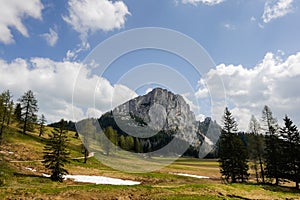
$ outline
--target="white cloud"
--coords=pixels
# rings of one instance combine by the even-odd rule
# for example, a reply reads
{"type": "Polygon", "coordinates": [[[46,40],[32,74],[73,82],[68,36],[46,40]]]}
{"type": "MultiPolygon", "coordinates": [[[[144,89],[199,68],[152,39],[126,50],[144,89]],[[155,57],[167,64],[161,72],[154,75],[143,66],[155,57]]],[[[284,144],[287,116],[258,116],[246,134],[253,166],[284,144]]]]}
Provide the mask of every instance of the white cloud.
{"type": "Polygon", "coordinates": [[[41,35],[46,41],[48,45],[54,47],[57,42],[58,38],[59,40],[58,34],[54,29],[50,28],[49,31],[49,33],[45,33],[41,35]]]}
{"type": "Polygon", "coordinates": [[[82,41],[81,43],[77,45],[77,47],[72,50],[68,50],[66,54],[66,57],[63,59],[66,61],[74,61],[78,60],[77,58],[80,53],[84,51],[86,51],[90,49],[90,44],[88,42],[82,41]]]}
{"type": "Polygon", "coordinates": [[[233,24],[225,23],[223,26],[228,30],[235,30],[236,28],[233,24]]]}
{"type": "MultiPolygon", "coordinates": [[[[300,122],[300,116],[297,114],[300,109],[300,92],[299,88],[300,82],[300,52],[290,56],[285,60],[271,53],[267,53],[262,61],[252,68],[246,68],[241,65],[236,66],[221,64],[207,73],[204,80],[198,82],[204,83],[205,81],[210,83],[210,87],[216,90],[222,90],[224,89],[214,85],[213,78],[217,76],[221,77],[225,87],[227,99],[227,103],[232,110],[233,114],[237,117],[241,129],[246,130],[252,113],[253,114],[260,118],[262,109],[264,105],[269,105],[273,111],[275,116],[279,117],[279,122],[287,113],[296,122],[300,122]]],[[[198,90],[196,94],[203,94],[196,96],[201,99],[209,97],[209,93],[207,91],[207,87],[203,86],[198,90]]],[[[213,91],[217,93],[219,91],[213,91]]]]}
{"type": "Polygon", "coordinates": [[[112,99],[116,104],[120,104],[136,95],[135,93],[126,87],[121,85],[112,85],[105,79],[96,75],[91,75],[91,70],[81,63],[68,61],[58,62],[45,58],[33,58],[29,60],[19,58],[9,62],[0,59],[0,72],[1,76],[0,83],[0,91],[3,91],[7,89],[11,90],[15,100],[19,97],[26,91],[30,89],[36,94],[39,104],[40,109],[39,114],[44,113],[49,123],[63,118],[72,120],[74,119],[78,120],[90,116],[96,117],[95,116],[111,109],[112,103],[112,99]],[[74,84],[76,83],[76,90],[74,91],[74,84]],[[74,97],[72,102],[72,96],[74,97]]]}
{"type": "Polygon", "coordinates": [[[206,5],[211,5],[209,6],[219,4],[225,1],[226,0],[182,0],[182,3],[185,4],[191,4],[196,5],[200,3],[202,3],[206,5]]]}
{"type": "Polygon", "coordinates": [[[292,4],[293,2],[293,0],[267,0],[265,3],[264,12],[262,16],[264,23],[267,23],[274,19],[282,17],[286,15],[291,12],[292,12],[293,8],[292,4]]]}
{"type": "Polygon", "coordinates": [[[89,33],[95,32],[99,30],[108,31],[115,29],[119,29],[123,27],[125,23],[126,16],[130,14],[127,7],[124,2],[120,1],[98,0],[97,1],[93,0],[69,0],[68,5],[68,12],[69,12],[68,16],[63,16],[63,19],[73,27],[73,29],[80,33],[82,41],[85,41],[89,33]]]}
{"type": "Polygon", "coordinates": [[[8,0],[0,0],[1,9],[0,16],[0,42],[4,43],[5,44],[9,44],[14,42],[14,38],[11,32],[11,28],[14,28],[21,33],[24,37],[29,37],[29,34],[25,26],[22,22],[22,19],[27,17],[31,17],[37,19],[42,19],[42,14],[43,4],[39,1],[41,0],[25,0],[27,1],[12,0],[6,1],[8,0]]]}

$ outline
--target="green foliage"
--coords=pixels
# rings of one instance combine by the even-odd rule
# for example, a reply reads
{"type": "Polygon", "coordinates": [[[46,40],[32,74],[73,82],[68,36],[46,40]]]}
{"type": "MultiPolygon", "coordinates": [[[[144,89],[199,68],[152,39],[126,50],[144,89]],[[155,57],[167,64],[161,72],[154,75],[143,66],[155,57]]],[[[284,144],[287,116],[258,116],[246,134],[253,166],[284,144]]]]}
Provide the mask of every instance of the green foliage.
{"type": "Polygon", "coordinates": [[[262,113],[262,120],[263,120],[266,133],[265,139],[265,143],[266,145],[264,158],[265,158],[266,167],[265,171],[268,178],[275,178],[276,182],[275,184],[277,185],[279,184],[280,172],[280,168],[279,164],[281,155],[281,150],[280,141],[278,135],[278,131],[279,129],[278,124],[276,118],[273,117],[271,109],[267,106],[264,106],[262,113]]]}
{"type": "Polygon", "coordinates": [[[27,131],[33,128],[32,124],[36,122],[37,121],[37,117],[36,114],[38,111],[38,107],[37,103],[38,103],[36,98],[31,90],[26,91],[24,94],[19,100],[21,107],[21,116],[23,123],[24,121],[23,130],[23,134],[26,134],[26,130],[27,131]]]}
{"type": "MultiPolygon", "coordinates": [[[[76,132],[76,129],[75,122],[69,121],[64,120],[65,126],[65,128],[66,130],[76,132]]],[[[50,127],[59,128],[60,126],[60,122],[55,122],[48,125],[50,127]]]]}
{"type": "Polygon", "coordinates": [[[63,175],[68,174],[68,171],[64,168],[64,164],[69,162],[68,159],[69,152],[67,150],[67,141],[68,141],[65,129],[65,125],[63,120],[61,120],[61,124],[59,129],[54,129],[44,148],[44,159],[43,164],[44,162],[45,167],[51,170],[51,180],[56,181],[62,182],[63,180],[63,175]]]}
{"type": "Polygon", "coordinates": [[[142,144],[141,144],[139,139],[138,138],[134,138],[134,152],[139,153],[143,153],[143,149],[142,144]]]}
{"type": "Polygon", "coordinates": [[[4,128],[9,125],[12,113],[13,108],[13,104],[12,97],[9,90],[6,91],[0,94],[0,140],[1,140],[3,133],[4,128]]]}
{"type": "Polygon", "coordinates": [[[17,122],[21,122],[22,118],[22,111],[21,104],[19,103],[17,103],[14,111],[14,118],[17,122]]]}
{"type": "Polygon", "coordinates": [[[264,144],[264,138],[260,133],[261,128],[259,123],[256,118],[252,115],[249,125],[249,130],[250,132],[248,136],[248,152],[251,162],[252,160],[254,171],[255,169],[256,180],[258,184],[260,182],[260,178],[263,183],[265,182],[264,177],[264,167],[263,158],[265,145],[264,144]]]}
{"type": "Polygon", "coordinates": [[[220,164],[220,171],[225,181],[234,183],[237,182],[243,182],[247,180],[249,175],[247,171],[248,171],[247,159],[248,157],[246,149],[241,139],[237,133],[237,123],[230,112],[227,107],[224,114],[223,119],[224,125],[221,134],[219,145],[219,155],[220,157],[218,161],[220,164]]]}
{"type": "Polygon", "coordinates": [[[45,130],[45,125],[47,121],[44,115],[42,114],[40,119],[39,120],[39,126],[40,124],[39,133],[39,137],[40,137],[44,134],[45,130]]]}
{"type": "Polygon", "coordinates": [[[118,144],[118,138],[117,131],[115,130],[110,126],[104,130],[104,133],[106,137],[103,137],[102,140],[104,150],[107,156],[112,152],[115,151],[116,148],[118,144]]]}
{"type": "Polygon", "coordinates": [[[286,116],[285,115],[284,121],[284,125],[285,126],[280,129],[281,136],[283,139],[282,146],[282,150],[281,165],[281,173],[282,177],[290,180],[295,182],[296,184],[296,188],[299,188],[300,176],[300,137],[299,132],[296,126],[297,125],[294,125],[292,120],[286,116]]]}

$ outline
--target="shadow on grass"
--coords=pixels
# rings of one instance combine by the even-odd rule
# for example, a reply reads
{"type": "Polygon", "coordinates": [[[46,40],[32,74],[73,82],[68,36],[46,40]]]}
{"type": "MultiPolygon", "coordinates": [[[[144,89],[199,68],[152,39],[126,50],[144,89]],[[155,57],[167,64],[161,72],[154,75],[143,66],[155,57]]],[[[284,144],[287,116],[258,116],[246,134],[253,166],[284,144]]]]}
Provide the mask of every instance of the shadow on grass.
{"type": "Polygon", "coordinates": [[[16,172],[12,174],[17,177],[24,177],[39,178],[47,180],[46,179],[48,180],[50,178],[41,175],[29,174],[25,174],[16,172]]]}
{"type": "Polygon", "coordinates": [[[290,193],[299,193],[300,195],[300,190],[294,187],[288,186],[283,186],[279,185],[279,186],[271,184],[266,184],[262,185],[262,188],[266,190],[268,190],[274,192],[290,193]]]}

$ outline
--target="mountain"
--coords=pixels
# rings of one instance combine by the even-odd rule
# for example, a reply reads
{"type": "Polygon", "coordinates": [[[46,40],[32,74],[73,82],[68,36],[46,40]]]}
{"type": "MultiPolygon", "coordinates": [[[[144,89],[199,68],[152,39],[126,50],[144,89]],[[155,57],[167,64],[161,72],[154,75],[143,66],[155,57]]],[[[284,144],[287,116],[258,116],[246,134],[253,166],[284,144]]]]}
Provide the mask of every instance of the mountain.
{"type": "Polygon", "coordinates": [[[192,155],[199,154],[200,149],[206,152],[212,150],[213,146],[216,142],[214,138],[212,142],[206,135],[208,132],[211,122],[206,120],[204,124],[196,120],[194,113],[190,110],[190,106],[185,101],[183,97],[161,88],[155,88],[150,92],[142,96],[139,96],[124,103],[118,106],[111,111],[101,116],[99,120],[101,128],[104,129],[110,126],[117,131],[118,135],[129,135],[133,137],[138,138],[143,146],[144,151],[154,151],[166,145],[175,138],[190,144],[187,153],[192,155]],[[149,143],[151,144],[151,148],[149,148],[149,143]]]}

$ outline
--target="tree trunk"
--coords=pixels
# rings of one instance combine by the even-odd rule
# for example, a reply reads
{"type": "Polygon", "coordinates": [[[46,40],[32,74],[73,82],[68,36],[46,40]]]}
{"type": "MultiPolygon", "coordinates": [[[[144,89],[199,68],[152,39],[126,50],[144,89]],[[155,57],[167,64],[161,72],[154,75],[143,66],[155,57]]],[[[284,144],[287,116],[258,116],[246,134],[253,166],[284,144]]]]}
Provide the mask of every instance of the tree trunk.
{"type": "Polygon", "coordinates": [[[23,130],[23,134],[26,134],[27,124],[28,117],[29,113],[28,114],[29,110],[29,103],[27,103],[25,116],[23,130]]]}
{"type": "Polygon", "coordinates": [[[262,182],[265,183],[265,178],[263,166],[262,160],[260,155],[259,157],[259,161],[260,167],[261,172],[262,182]]]}
{"type": "Polygon", "coordinates": [[[88,155],[89,154],[88,150],[84,147],[84,163],[88,162],[87,161],[88,155]]]}
{"type": "Polygon", "coordinates": [[[254,166],[256,178],[257,183],[259,183],[259,179],[257,166],[256,161],[254,165],[254,166]]]}
{"type": "Polygon", "coordinates": [[[279,178],[277,176],[276,178],[275,181],[276,179],[275,185],[279,185],[279,178]]]}

